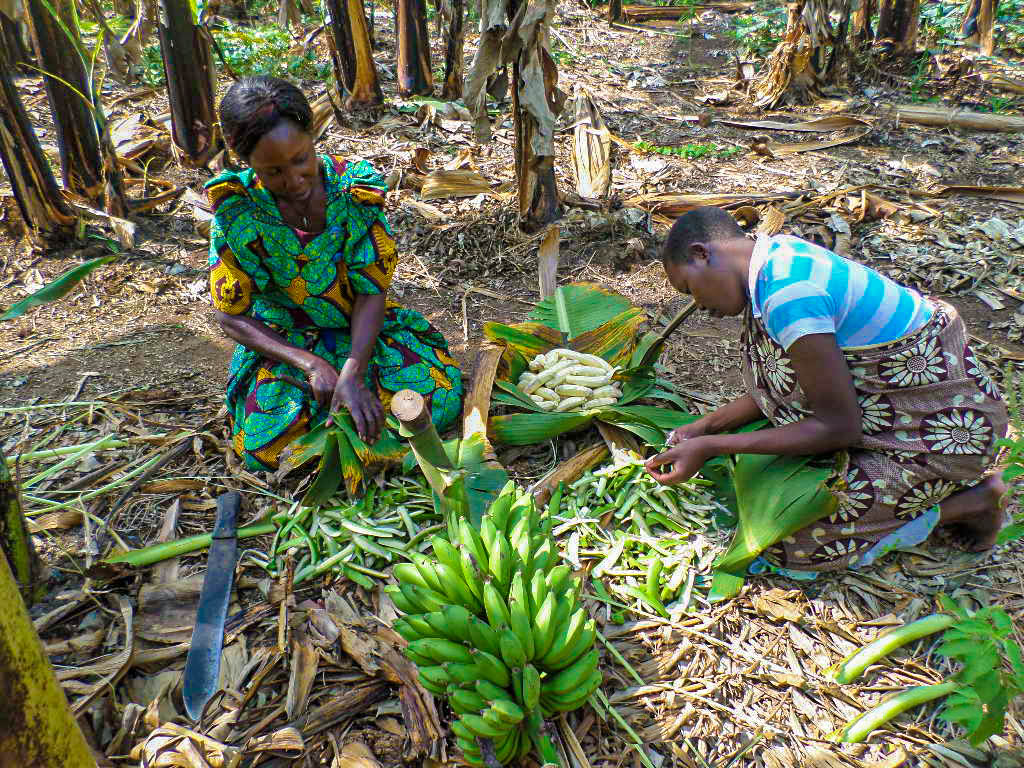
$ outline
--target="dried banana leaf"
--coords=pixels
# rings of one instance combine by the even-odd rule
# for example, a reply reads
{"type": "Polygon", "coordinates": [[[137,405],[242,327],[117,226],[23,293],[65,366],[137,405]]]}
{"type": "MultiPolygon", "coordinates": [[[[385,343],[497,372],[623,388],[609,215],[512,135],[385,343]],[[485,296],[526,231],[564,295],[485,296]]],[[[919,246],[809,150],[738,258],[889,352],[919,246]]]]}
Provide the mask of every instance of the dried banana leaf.
{"type": "Polygon", "coordinates": [[[590,93],[581,85],[577,90],[575,98],[575,121],[573,151],[573,164],[578,194],[585,198],[600,198],[607,194],[611,181],[610,148],[611,143],[610,134],[590,93]]]}
{"type": "Polygon", "coordinates": [[[942,127],[957,127],[973,130],[1003,132],[1024,132],[1024,120],[1022,116],[975,112],[969,110],[955,109],[927,104],[903,104],[892,106],[890,115],[898,121],[924,125],[942,127]]]}
{"type": "Polygon", "coordinates": [[[421,193],[421,200],[447,199],[461,197],[470,197],[490,192],[490,186],[484,177],[474,170],[435,170],[425,176],[421,193]]]}

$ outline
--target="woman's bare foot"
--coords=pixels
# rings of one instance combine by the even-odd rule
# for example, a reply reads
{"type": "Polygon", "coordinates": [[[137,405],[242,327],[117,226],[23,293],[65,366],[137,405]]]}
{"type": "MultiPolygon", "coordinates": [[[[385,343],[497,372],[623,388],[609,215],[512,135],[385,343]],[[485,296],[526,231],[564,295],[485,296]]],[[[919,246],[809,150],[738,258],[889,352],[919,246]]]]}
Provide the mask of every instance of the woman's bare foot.
{"type": "Polygon", "coordinates": [[[975,487],[954,494],[940,504],[940,525],[954,527],[964,534],[968,551],[983,552],[993,547],[1005,521],[1002,501],[1007,488],[998,475],[992,475],[975,487]]]}

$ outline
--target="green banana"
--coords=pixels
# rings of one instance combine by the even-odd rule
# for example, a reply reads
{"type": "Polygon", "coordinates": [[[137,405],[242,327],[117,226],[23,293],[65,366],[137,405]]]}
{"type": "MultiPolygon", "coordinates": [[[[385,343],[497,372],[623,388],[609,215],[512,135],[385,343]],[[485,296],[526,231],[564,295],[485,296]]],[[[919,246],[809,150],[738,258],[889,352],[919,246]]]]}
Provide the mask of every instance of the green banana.
{"type": "Polygon", "coordinates": [[[480,531],[481,539],[485,547],[487,557],[482,560],[479,565],[482,569],[486,569],[491,550],[495,541],[498,537],[498,531],[493,520],[489,514],[483,517],[481,522],[480,531]]]}
{"type": "Polygon", "coordinates": [[[448,662],[472,664],[474,660],[471,651],[464,646],[446,638],[435,637],[420,639],[409,644],[409,648],[418,654],[429,657],[439,664],[448,662]]]}
{"type": "Polygon", "coordinates": [[[519,723],[524,719],[525,714],[520,706],[508,698],[495,700],[490,703],[490,711],[493,711],[498,719],[507,724],[515,725],[519,723]]]}
{"type": "Polygon", "coordinates": [[[509,602],[510,628],[515,633],[523,647],[527,659],[535,659],[535,647],[532,629],[531,629],[528,603],[516,597],[511,597],[509,602]]]}
{"type": "Polygon", "coordinates": [[[442,585],[448,598],[454,603],[469,608],[475,612],[482,607],[462,577],[461,566],[453,569],[443,562],[436,566],[438,574],[442,579],[442,585]]]}
{"type": "Polygon", "coordinates": [[[509,502],[500,504],[494,503],[488,511],[488,515],[491,519],[497,531],[503,535],[507,535],[509,528],[509,522],[515,502],[510,498],[509,502]]]}
{"type": "Polygon", "coordinates": [[[491,580],[487,580],[484,585],[483,593],[484,597],[484,606],[488,621],[493,628],[497,629],[504,626],[508,626],[510,622],[509,609],[494,584],[491,580]]]}
{"type": "Polygon", "coordinates": [[[583,705],[600,685],[602,678],[600,670],[596,668],[579,686],[576,690],[561,696],[550,694],[541,696],[542,706],[554,711],[568,712],[578,708],[583,705]]]}
{"type": "Polygon", "coordinates": [[[499,640],[502,659],[509,668],[513,670],[521,668],[527,662],[527,657],[526,652],[516,633],[510,628],[507,627],[500,632],[499,640]]]}
{"type": "Polygon", "coordinates": [[[496,538],[490,550],[490,556],[488,566],[488,571],[502,593],[507,593],[510,583],[513,563],[511,551],[507,538],[501,535],[496,538]]]}
{"type": "Polygon", "coordinates": [[[472,613],[463,606],[455,605],[447,605],[442,611],[442,615],[447,623],[449,640],[457,638],[460,642],[466,642],[470,640],[470,625],[471,621],[474,617],[472,613]]]}
{"type": "Polygon", "coordinates": [[[459,714],[479,714],[488,708],[488,702],[482,696],[474,691],[467,689],[460,689],[451,695],[450,702],[453,710],[459,714]]]}
{"type": "Polygon", "coordinates": [[[534,653],[535,657],[542,658],[547,654],[553,642],[556,618],[556,602],[553,593],[548,593],[537,612],[533,620],[534,653]]]}
{"type": "Polygon", "coordinates": [[[414,630],[403,618],[399,618],[394,623],[392,627],[396,633],[408,642],[411,642],[420,638],[422,635],[414,630]]]}
{"type": "Polygon", "coordinates": [[[419,585],[431,590],[438,592],[443,592],[441,581],[434,568],[437,563],[419,552],[413,552],[409,556],[420,578],[419,585]]]}
{"type": "Polygon", "coordinates": [[[522,737],[522,729],[517,727],[507,733],[505,737],[496,741],[495,748],[495,756],[497,760],[503,764],[510,762],[519,750],[520,740],[522,737]]]}
{"type": "Polygon", "coordinates": [[[522,687],[523,693],[521,702],[526,711],[532,711],[537,709],[540,698],[541,690],[541,679],[538,671],[532,664],[528,664],[522,671],[522,687]]]}
{"type": "Polygon", "coordinates": [[[418,606],[406,598],[398,585],[389,585],[384,587],[384,592],[387,593],[397,609],[405,614],[417,614],[421,613],[418,606]]]}
{"type": "Polygon", "coordinates": [[[474,557],[467,548],[462,547],[459,552],[460,558],[460,568],[463,580],[476,599],[482,602],[483,584],[483,578],[478,568],[474,557]]]}
{"type": "Polygon", "coordinates": [[[441,637],[455,642],[459,642],[460,638],[451,635],[448,630],[448,624],[441,611],[434,611],[426,614],[422,614],[422,617],[430,627],[431,631],[426,637],[441,637]]]}
{"type": "Polygon", "coordinates": [[[437,664],[433,659],[411,650],[407,646],[404,651],[404,653],[407,658],[419,667],[430,666],[437,664]]]}
{"type": "Polygon", "coordinates": [[[549,592],[546,581],[545,574],[539,570],[534,572],[529,586],[530,598],[530,603],[532,611],[531,622],[532,623],[545,599],[549,592]]]}
{"type": "Polygon", "coordinates": [[[474,526],[471,525],[467,519],[463,518],[459,522],[459,540],[462,548],[472,556],[477,564],[486,562],[488,554],[481,537],[474,526]]]}
{"type": "Polygon", "coordinates": [[[546,573],[552,569],[558,562],[558,555],[554,550],[550,539],[546,538],[539,546],[534,548],[533,553],[533,566],[536,571],[542,571],[546,573]]]}
{"type": "Polygon", "coordinates": [[[525,730],[520,731],[519,746],[517,752],[513,757],[514,760],[521,761],[525,759],[533,747],[532,740],[525,730]]]}
{"type": "Polygon", "coordinates": [[[441,666],[421,666],[419,669],[419,677],[421,681],[425,681],[431,685],[436,686],[441,688],[441,693],[445,693],[445,687],[449,684],[450,678],[445,668],[441,666]]]}
{"type": "Polygon", "coordinates": [[[498,727],[488,722],[482,717],[478,715],[467,714],[460,717],[460,719],[472,733],[479,737],[493,739],[506,734],[511,728],[511,726],[498,727]]]}
{"type": "Polygon", "coordinates": [[[541,665],[546,668],[550,667],[554,660],[575,644],[582,632],[588,616],[586,609],[579,607],[576,611],[565,618],[556,629],[554,642],[548,652],[541,660],[541,665]]]}
{"type": "Polygon", "coordinates": [[[479,747],[476,743],[476,734],[467,727],[460,717],[452,722],[450,726],[453,733],[456,735],[457,739],[461,739],[474,745],[479,752],[479,747]]]}
{"type": "Polygon", "coordinates": [[[418,608],[412,613],[425,613],[441,610],[448,600],[443,594],[412,584],[404,583],[399,585],[402,594],[410,604],[418,608]]]}
{"type": "Polygon", "coordinates": [[[548,694],[557,697],[561,697],[579,690],[582,684],[590,678],[598,667],[599,655],[596,650],[592,650],[579,658],[571,665],[542,683],[542,694],[548,694]]]}
{"type": "Polygon", "coordinates": [[[507,688],[510,684],[511,678],[508,667],[496,656],[485,651],[476,649],[474,656],[475,660],[475,666],[479,672],[479,676],[501,687],[507,688]]]}
{"type": "Polygon", "coordinates": [[[512,682],[513,696],[516,701],[521,703],[523,700],[522,673],[521,669],[512,670],[511,675],[512,682]]]}
{"type": "Polygon", "coordinates": [[[436,632],[426,620],[424,614],[410,614],[401,618],[421,637],[427,637],[436,636],[436,632]]]}
{"type": "Polygon", "coordinates": [[[464,738],[460,736],[456,736],[456,744],[463,753],[476,757],[480,756],[479,748],[475,741],[464,738]]]}
{"type": "Polygon", "coordinates": [[[462,685],[466,685],[474,683],[479,677],[479,669],[475,663],[447,663],[444,668],[452,680],[462,685]]]}
{"type": "Polygon", "coordinates": [[[392,573],[398,582],[408,583],[412,583],[425,588],[433,588],[423,577],[416,565],[411,563],[398,563],[392,568],[392,573]]]}
{"type": "Polygon", "coordinates": [[[442,697],[446,695],[446,691],[444,687],[431,683],[420,675],[419,677],[419,681],[422,687],[434,696],[442,697]]]}
{"type": "Polygon", "coordinates": [[[510,509],[516,498],[515,493],[516,489],[513,481],[509,481],[492,504],[488,511],[488,515],[494,515],[496,519],[506,520],[510,509]]]}
{"type": "Polygon", "coordinates": [[[555,566],[546,576],[546,580],[549,591],[559,596],[561,596],[570,585],[571,569],[568,565],[562,563],[555,566]]]}
{"type": "Polygon", "coordinates": [[[480,696],[489,702],[495,700],[508,698],[508,689],[496,685],[485,679],[478,679],[475,684],[475,690],[480,696]]]}
{"type": "Polygon", "coordinates": [[[486,651],[494,655],[500,655],[500,636],[498,632],[486,622],[474,616],[470,619],[469,628],[469,634],[473,647],[486,651]]]}
{"type": "Polygon", "coordinates": [[[596,625],[593,619],[588,619],[576,640],[573,644],[564,648],[560,652],[547,654],[541,663],[544,669],[550,672],[559,671],[571,665],[580,657],[593,646],[596,635],[596,625]]]}
{"type": "Polygon", "coordinates": [[[438,562],[456,570],[460,569],[457,549],[444,537],[439,535],[435,535],[430,539],[434,555],[438,562]]]}
{"type": "Polygon", "coordinates": [[[529,519],[524,517],[516,525],[509,537],[509,542],[512,549],[516,554],[523,568],[528,571],[531,571],[532,551],[530,536],[529,519]]]}

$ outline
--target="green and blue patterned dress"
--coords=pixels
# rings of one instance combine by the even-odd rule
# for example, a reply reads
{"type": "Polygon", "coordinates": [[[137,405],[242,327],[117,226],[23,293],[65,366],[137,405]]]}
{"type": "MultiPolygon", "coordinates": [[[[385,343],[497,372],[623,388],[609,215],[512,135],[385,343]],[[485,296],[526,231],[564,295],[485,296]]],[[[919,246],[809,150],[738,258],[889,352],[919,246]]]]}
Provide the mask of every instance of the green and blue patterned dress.
{"type": "MultiPolygon", "coordinates": [[[[257,318],[292,344],[314,352],[340,371],[351,350],[351,313],[357,296],[387,292],[397,261],[397,251],[382,209],[386,188],[383,178],[365,161],[349,163],[339,157],[321,156],[327,198],[325,231],[313,235],[291,227],[283,221],[275,201],[252,170],[223,173],[205,185],[214,211],[210,251],[210,282],[213,307],[228,314],[257,318]]],[[[279,377],[285,374],[302,381],[303,373],[290,365],[266,358],[239,344],[231,362],[226,398],[234,448],[249,469],[276,469],[282,449],[328,415],[309,394],[279,377]]],[[[442,335],[419,313],[389,300],[366,378],[367,387],[376,392],[387,409],[393,393],[408,388],[423,394],[430,404],[433,420],[438,429],[445,429],[459,415],[463,393],[461,375],[442,335]]]]}

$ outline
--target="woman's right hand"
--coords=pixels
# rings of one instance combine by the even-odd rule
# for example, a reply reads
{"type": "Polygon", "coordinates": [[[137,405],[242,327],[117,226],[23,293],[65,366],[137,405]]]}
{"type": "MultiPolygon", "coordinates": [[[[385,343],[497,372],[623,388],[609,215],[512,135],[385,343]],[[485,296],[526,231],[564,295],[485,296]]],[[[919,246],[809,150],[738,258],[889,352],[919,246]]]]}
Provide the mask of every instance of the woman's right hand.
{"type": "Polygon", "coordinates": [[[314,356],[305,367],[306,375],[316,402],[323,408],[329,408],[331,404],[339,374],[337,370],[321,357],[314,356]]]}
{"type": "Polygon", "coordinates": [[[684,425],[670,432],[665,443],[669,446],[677,445],[685,440],[708,435],[708,429],[705,420],[701,418],[689,424],[684,425]]]}

